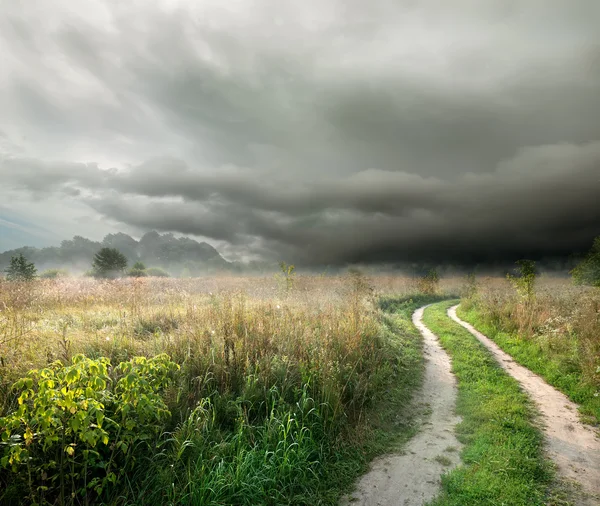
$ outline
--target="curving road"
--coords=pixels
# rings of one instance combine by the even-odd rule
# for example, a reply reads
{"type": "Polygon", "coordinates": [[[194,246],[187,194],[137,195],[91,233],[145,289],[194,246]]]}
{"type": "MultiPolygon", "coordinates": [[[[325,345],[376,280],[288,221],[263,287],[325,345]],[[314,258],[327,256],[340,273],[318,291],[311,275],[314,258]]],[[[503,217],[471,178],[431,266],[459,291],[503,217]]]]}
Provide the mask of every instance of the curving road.
{"type": "Polygon", "coordinates": [[[449,357],[440,345],[437,338],[421,321],[426,306],[417,310],[413,315],[413,322],[423,336],[426,361],[424,384],[415,397],[430,411],[430,417],[424,422],[422,430],[408,442],[402,455],[389,455],[375,459],[369,472],[361,478],[354,493],[341,502],[346,505],[377,506],[421,506],[436,496],[441,488],[441,475],[459,463],[459,454],[461,446],[455,436],[454,427],[460,420],[455,413],[457,391],[455,378],[451,372],[451,363],[449,357]]]}

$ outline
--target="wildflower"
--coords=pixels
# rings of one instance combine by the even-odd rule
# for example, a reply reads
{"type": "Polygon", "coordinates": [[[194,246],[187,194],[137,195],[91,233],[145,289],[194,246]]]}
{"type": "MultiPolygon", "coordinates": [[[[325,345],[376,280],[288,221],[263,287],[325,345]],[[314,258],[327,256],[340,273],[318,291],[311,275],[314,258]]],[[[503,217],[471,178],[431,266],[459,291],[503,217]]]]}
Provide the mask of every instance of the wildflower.
{"type": "Polygon", "coordinates": [[[108,335],[105,339],[106,341],[110,341],[110,337],[108,335]]]}

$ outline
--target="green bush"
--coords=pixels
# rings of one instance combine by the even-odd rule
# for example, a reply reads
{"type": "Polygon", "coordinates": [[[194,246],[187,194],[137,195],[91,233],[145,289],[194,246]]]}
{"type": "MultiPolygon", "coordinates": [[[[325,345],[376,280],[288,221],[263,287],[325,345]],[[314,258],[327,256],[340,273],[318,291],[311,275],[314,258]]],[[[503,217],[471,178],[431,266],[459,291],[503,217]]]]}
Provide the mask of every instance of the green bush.
{"type": "Polygon", "coordinates": [[[162,269],[157,267],[152,267],[145,270],[147,276],[158,277],[170,277],[169,273],[162,269]]]}
{"type": "Polygon", "coordinates": [[[418,280],[418,287],[420,292],[427,295],[435,295],[438,291],[438,287],[440,279],[436,269],[430,269],[426,275],[422,277],[418,280]]]}
{"type": "Polygon", "coordinates": [[[144,277],[148,275],[145,269],[133,268],[129,270],[128,275],[131,277],[144,277]]]}
{"type": "Polygon", "coordinates": [[[14,486],[29,490],[29,501],[36,504],[74,504],[87,501],[101,495],[136,466],[136,454],[160,435],[170,414],[160,394],[169,383],[172,373],[179,367],[163,354],[150,359],[139,357],[121,363],[113,370],[107,358],[93,360],[77,354],[70,365],[65,367],[59,360],[45,369],[31,371],[13,386],[18,395],[18,410],[0,419],[1,465],[15,473],[14,486]]]}
{"type": "Polygon", "coordinates": [[[519,295],[528,302],[532,301],[535,295],[534,287],[537,275],[536,271],[535,262],[531,260],[523,259],[516,262],[518,266],[516,270],[516,275],[507,274],[507,279],[513,286],[519,295]]]}
{"type": "Polygon", "coordinates": [[[52,279],[68,277],[69,276],[69,272],[65,269],[48,269],[40,274],[40,278],[48,279],[52,279]]]}
{"type": "Polygon", "coordinates": [[[600,237],[597,237],[594,241],[591,249],[586,256],[571,272],[575,283],[581,285],[590,285],[600,287],[600,237]]]}

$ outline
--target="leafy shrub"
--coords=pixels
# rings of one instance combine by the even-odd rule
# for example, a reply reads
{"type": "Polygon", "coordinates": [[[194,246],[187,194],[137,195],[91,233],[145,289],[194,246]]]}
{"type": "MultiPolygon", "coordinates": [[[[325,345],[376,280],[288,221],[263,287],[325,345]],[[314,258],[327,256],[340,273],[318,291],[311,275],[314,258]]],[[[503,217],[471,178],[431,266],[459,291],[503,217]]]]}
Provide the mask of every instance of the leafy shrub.
{"type": "Polygon", "coordinates": [[[424,294],[431,295],[438,293],[439,275],[435,269],[430,269],[426,275],[422,277],[418,280],[418,287],[420,292],[424,294]]]}
{"type": "Polygon", "coordinates": [[[600,287],[600,237],[597,237],[594,241],[591,249],[586,256],[571,272],[575,283],[581,285],[590,285],[600,287]]]}
{"type": "Polygon", "coordinates": [[[0,461],[2,467],[11,469],[16,475],[16,480],[29,489],[29,501],[39,504],[49,503],[72,504],[98,496],[117,483],[118,478],[132,470],[136,463],[136,453],[142,446],[158,436],[170,414],[160,394],[170,381],[171,373],[179,367],[163,354],[150,359],[139,357],[121,363],[112,370],[108,358],[93,360],[81,355],[75,356],[68,367],[57,361],[45,369],[30,371],[27,377],[16,382],[14,388],[18,394],[18,409],[0,420],[0,433],[3,455],[0,461]]]}
{"type": "Polygon", "coordinates": [[[280,283],[284,291],[289,292],[293,288],[295,280],[295,266],[281,261],[279,265],[281,273],[276,274],[276,278],[280,283]]]}
{"type": "Polygon", "coordinates": [[[169,273],[162,269],[157,267],[152,267],[145,270],[147,276],[158,277],[170,277],[169,273]]]}
{"type": "Polygon", "coordinates": [[[148,275],[145,269],[133,268],[129,270],[128,275],[131,277],[144,277],[148,275]]]}
{"type": "Polygon", "coordinates": [[[536,272],[535,261],[524,259],[516,262],[518,266],[516,270],[516,275],[507,274],[507,278],[521,297],[530,302],[532,301],[535,294],[534,290],[534,286],[536,278],[536,272]]]}
{"type": "Polygon", "coordinates": [[[48,269],[40,274],[40,278],[48,279],[52,279],[68,277],[69,276],[69,272],[65,269],[48,269]]]}

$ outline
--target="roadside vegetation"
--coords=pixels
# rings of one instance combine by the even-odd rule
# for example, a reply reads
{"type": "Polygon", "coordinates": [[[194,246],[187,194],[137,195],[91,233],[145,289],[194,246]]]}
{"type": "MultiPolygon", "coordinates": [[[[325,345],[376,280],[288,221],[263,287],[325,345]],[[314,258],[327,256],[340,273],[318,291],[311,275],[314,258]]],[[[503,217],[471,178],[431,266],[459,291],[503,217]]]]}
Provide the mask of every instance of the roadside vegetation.
{"type": "Polygon", "coordinates": [[[5,504],[274,504],[335,504],[374,455],[414,434],[410,398],[422,379],[421,337],[409,321],[415,307],[441,297],[431,293],[427,299],[408,297],[417,282],[391,278],[369,280],[357,272],[335,277],[295,276],[287,265],[283,277],[178,279],[135,277],[112,280],[66,277],[18,282],[0,281],[0,503],[5,504]],[[390,292],[405,294],[392,298],[384,296],[390,292]]]}
{"type": "Polygon", "coordinates": [[[481,281],[463,300],[458,312],[460,316],[492,339],[518,362],[541,376],[550,384],[564,393],[580,406],[583,421],[597,425],[600,421],[600,289],[586,286],[575,286],[567,279],[542,278],[535,282],[535,288],[528,296],[514,289],[507,283],[491,279],[481,281]]]}
{"type": "Polygon", "coordinates": [[[423,321],[428,328],[438,336],[443,346],[452,359],[452,367],[458,382],[457,412],[463,419],[457,427],[457,434],[464,447],[461,454],[463,464],[442,477],[443,492],[431,506],[463,506],[468,504],[513,506],[558,504],[551,501],[547,492],[552,480],[551,468],[543,456],[543,440],[541,432],[535,425],[535,411],[527,396],[521,390],[517,382],[501,369],[489,352],[466,330],[451,320],[446,313],[448,308],[459,301],[450,301],[434,305],[425,310],[423,321]]]}

